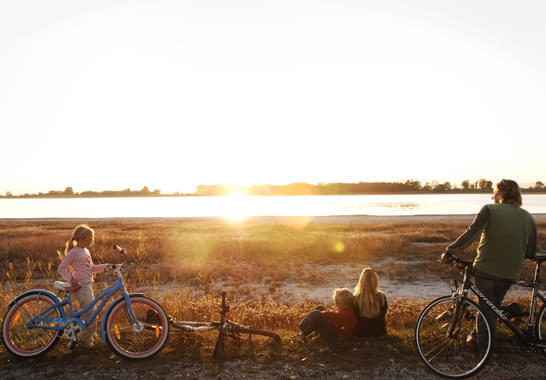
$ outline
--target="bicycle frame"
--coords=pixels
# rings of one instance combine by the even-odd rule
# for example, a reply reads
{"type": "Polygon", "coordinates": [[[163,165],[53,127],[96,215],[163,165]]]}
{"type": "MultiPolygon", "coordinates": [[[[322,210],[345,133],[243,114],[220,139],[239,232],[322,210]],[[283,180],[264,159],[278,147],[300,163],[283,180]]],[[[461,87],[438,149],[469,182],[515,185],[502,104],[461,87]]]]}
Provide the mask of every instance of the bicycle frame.
{"type": "MultiPolygon", "coordinates": [[[[470,267],[466,267],[463,282],[463,286],[454,293],[458,300],[462,297],[465,297],[469,289],[480,299],[499,317],[504,324],[517,335],[517,337],[527,344],[543,348],[546,348],[546,343],[544,340],[540,341],[538,339],[533,333],[533,328],[537,303],[537,298],[541,299],[546,305],[546,297],[542,294],[538,288],[539,272],[539,266],[537,266],[534,282],[516,281],[514,283],[521,286],[532,288],[532,303],[529,315],[529,320],[526,333],[525,333],[512,323],[508,317],[485,296],[475,285],[471,283],[469,277],[470,267]]],[[[450,334],[454,327],[453,325],[450,329],[450,334]]],[[[458,309],[459,302],[457,306],[458,309]]]]}
{"type": "MultiPolygon", "coordinates": [[[[29,328],[37,328],[62,331],[70,324],[78,324],[82,330],[86,330],[95,319],[110,299],[119,291],[123,294],[117,299],[124,298],[129,306],[127,311],[135,324],[140,324],[133,311],[129,297],[136,295],[143,295],[143,293],[128,293],[125,288],[124,282],[120,272],[120,267],[116,267],[116,272],[118,276],[117,280],[106,289],[99,294],[90,304],[80,311],[74,312],[70,291],[65,299],[50,306],[36,316],[29,320],[28,325],[29,328]],[[100,302],[101,302],[88,320],[84,321],[79,317],[91,309],[100,302]],[[50,318],[46,316],[57,307],[61,310],[61,317],[50,318]],[[66,304],[69,307],[70,317],[67,317],[64,311],[66,304]]],[[[101,337],[103,342],[105,342],[105,320],[103,319],[101,327],[101,337]]],[[[53,299],[58,299],[53,294],[47,291],[40,291],[39,294],[53,295],[53,299]]],[[[107,312],[116,302],[114,302],[108,307],[107,312]]],[[[33,291],[31,291],[21,295],[23,296],[33,291]]],[[[12,302],[16,303],[18,299],[12,302]]]]}

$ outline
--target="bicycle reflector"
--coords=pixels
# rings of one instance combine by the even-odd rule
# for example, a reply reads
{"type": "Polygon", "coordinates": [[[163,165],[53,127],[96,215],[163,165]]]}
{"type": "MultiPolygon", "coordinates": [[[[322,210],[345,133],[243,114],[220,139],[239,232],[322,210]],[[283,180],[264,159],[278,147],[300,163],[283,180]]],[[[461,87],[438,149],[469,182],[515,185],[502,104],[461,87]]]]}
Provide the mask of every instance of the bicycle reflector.
{"type": "Polygon", "coordinates": [[[119,330],[117,325],[114,325],[115,333],[116,336],[119,341],[121,338],[119,330]]]}
{"type": "Polygon", "coordinates": [[[17,323],[19,319],[21,314],[19,313],[21,312],[17,312],[17,314],[16,314],[12,323],[12,324],[14,327],[17,323]]]}

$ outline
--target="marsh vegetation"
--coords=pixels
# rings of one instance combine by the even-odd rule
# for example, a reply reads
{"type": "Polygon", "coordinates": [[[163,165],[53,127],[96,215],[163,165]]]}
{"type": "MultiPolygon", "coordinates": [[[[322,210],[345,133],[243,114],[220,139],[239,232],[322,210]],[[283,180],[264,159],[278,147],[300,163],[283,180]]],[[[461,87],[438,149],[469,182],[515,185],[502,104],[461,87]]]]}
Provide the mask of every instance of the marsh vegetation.
{"type": "MultiPolygon", "coordinates": [[[[254,341],[251,352],[248,343],[228,344],[232,357],[247,357],[249,352],[261,361],[317,361],[329,362],[319,346],[309,348],[292,339],[301,318],[324,300],[313,296],[312,289],[325,285],[353,287],[356,283],[357,274],[365,266],[375,266],[382,280],[396,281],[400,284],[411,284],[418,289],[422,281],[457,276],[436,260],[442,250],[466,228],[467,222],[312,223],[307,220],[291,219],[283,223],[203,221],[150,222],[146,221],[117,222],[101,221],[92,223],[96,237],[92,253],[95,263],[118,262],[124,259],[112,249],[113,243],[127,248],[129,268],[125,275],[128,290],[142,290],[159,301],[169,314],[180,320],[212,320],[218,318],[220,291],[227,290],[231,306],[230,319],[255,327],[278,331],[285,343],[280,347],[272,347],[267,339],[254,341]],[[310,293],[296,295],[288,290],[295,282],[310,293]]],[[[6,304],[18,293],[37,286],[49,289],[57,277],[56,270],[63,255],[64,245],[76,223],[63,221],[0,222],[0,285],[2,289],[0,315],[4,315],[6,304]]],[[[379,343],[387,350],[385,360],[402,360],[413,355],[413,331],[419,312],[430,299],[417,293],[413,299],[390,299],[388,315],[388,338],[379,343]]],[[[210,358],[215,334],[191,335],[176,335],[169,342],[166,352],[176,352],[178,358],[210,358]]],[[[355,368],[361,364],[363,355],[372,348],[365,342],[356,342],[340,348],[346,355],[343,363],[355,368]]],[[[539,246],[544,247],[546,243],[546,222],[538,222],[539,246]]],[[[96,294],[111,280],[106,273],[97,276],[96,294]]],[[[531,278],[533,266],[528,262],[521,273],[523,278],[531,278]]],[[[474,247],[470,247],[465,254],[472,258],[474,247]]],[[[528,299],[520,298],[523,308],[527,307],[528,299]]],[[[59,355],[67,350],[61,345],[59,355]]],[[[7,355],[2,347],[2,358],[7,355]]]]}

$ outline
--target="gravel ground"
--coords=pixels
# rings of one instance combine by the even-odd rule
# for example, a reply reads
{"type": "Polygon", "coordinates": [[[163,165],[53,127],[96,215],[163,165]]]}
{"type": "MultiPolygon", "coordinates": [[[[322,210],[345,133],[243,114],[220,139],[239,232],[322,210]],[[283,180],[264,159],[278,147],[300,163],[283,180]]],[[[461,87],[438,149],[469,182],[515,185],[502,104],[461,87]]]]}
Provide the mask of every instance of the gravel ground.
{"type": "MultiPolygon", "coordinates": [[[[299,342],[284,342],[282,346],[269,351],[265,356],[256,351],[219,361],[207,358],[198,352],[193,353],[194,358],[188,357],[187,353],[181,354],[172,344],[154,358],[141,361],[128,361],[113,354],[106,345],[87,350],[70,353],[63,348],[56,348],[42,357],[26,360],[15,359],[4,351],[0,353],[0,378],[4,380],[15,379],[39,379],[43,378],[68,379],[133,379],[185,378],[202,379],[228,379],[241,378],[264,379],[294,379],[307,378],[330,379],[396,379],[434,379],[438,378],[427,369],[414,352],[405,352],[395,348],[389,343],[383,343],[377,355],[370,355],[370,349],[377,343],[369,342],[347,345],[340,350],[332,350],[317,345],[309,347],[299,342]],[[296,351],[289,356],[285,355],[287,350],[296,351]]],[[[510,344],[508,349],[498,348],[484,370],[480,372],[478,378],[483,379],[544,379],[546,375],[546,356],[539,352],[525,354],[518,351],[510,344]]]]}

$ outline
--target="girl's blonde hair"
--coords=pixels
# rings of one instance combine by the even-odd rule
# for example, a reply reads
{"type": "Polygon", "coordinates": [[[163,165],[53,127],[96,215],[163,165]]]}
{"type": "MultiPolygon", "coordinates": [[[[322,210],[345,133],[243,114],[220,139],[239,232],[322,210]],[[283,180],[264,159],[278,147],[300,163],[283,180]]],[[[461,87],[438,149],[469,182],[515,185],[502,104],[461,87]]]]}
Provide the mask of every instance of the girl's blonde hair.
{"type": "Polygon", "coordinates": [[[334,303],[337,307],[344,308],[349,308],[352,306],[354,298],[353,294],[350,289],[346,288],[342,288],[344,289],[335,289],[333,293],[333,297],[334,303]]]}
{"type": "Polygon", "coordinates": [[[94,230],[87,225],[83,224],[84,225],[78,225],[73,231],[72,236],[70,240],[66,241],[64,254],[66,255],[70,249],[78,245],[78,241],[84,239],[89,236],[94,236],[94,230]]]}
{"type": "Polygon", "coordinates": [[[357,286],[355,288],[354,297],[354,301],[360,311],[361,316],[367,318],[372,318],[377,316],[380,314],[381,308],[385,302],[385,297],[383,293],[377,289],[379,280],[377,273],[373,269],[368,267],[362,270],[357,286]]]}

